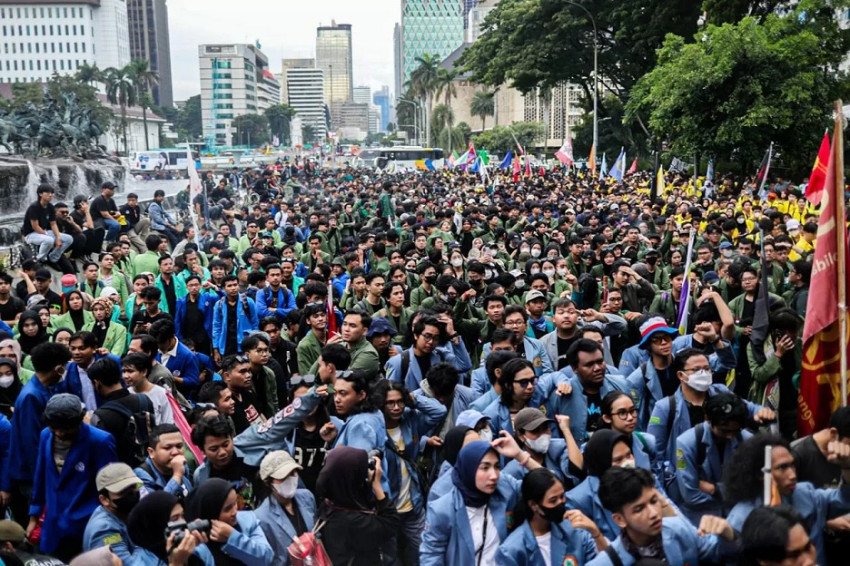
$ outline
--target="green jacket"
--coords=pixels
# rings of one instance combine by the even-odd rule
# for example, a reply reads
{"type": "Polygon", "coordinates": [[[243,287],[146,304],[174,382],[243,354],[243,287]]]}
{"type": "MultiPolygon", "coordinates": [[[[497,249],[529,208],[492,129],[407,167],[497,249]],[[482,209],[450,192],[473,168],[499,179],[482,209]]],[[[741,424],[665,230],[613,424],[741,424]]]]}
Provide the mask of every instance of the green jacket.
{"type": "Polygon", "coordinates": [[[304,375],[311,373],[311,368],[317,361],[320,356],[323,345],[316,337],[316,335],[309,330],[308,333],[299,341],[296,349],[297,353],[298,366],[299,374],[304,375]]]}
{"type": "MultiPolygon", "coordinates": [[[[176,301],[187,296],[188,293],[185,282],[182,278],[176,275],[172,275],[172,280],[175,292],[176,301]]],[[[162,282],[161,275],[157,275],[155,282],[155,286],[162,292],[160,303],[160,309],[165,312],[173,316],[176,313],[170,313],[167,302],[165,291],[162,282]]]]}
{"type": "MultiPolygon", "coordinates": [[[[67,328],[76,332],[71,316],[70,312],[67,312],[61,315],[51,315],[51,322],[47,332],[52,334],[56,329],[63,328],[67,328]]],[[[94,324],[94,316],[90,311],[84,310],[83,313],[83,326],[78,330],[85,330],[87,326],[94,324]]]]}
{"type": "MultiPolygon", "coordinates": [[[[120,324],[113,322],[109,322],[106,335],[103,343],[101,347],[106,348],[112,354],[119,357],[123,356],[126,350],[127,340],[127,331],[125,327],[120,324]]],[[[92,321],[83,326],[83,330],[92,332],[95,322],[92,318],[92,321]]]]}
{"type": "MultiPolygon", "coordinates": [[[[352,346],[349,344],[349,352],[351,357],[351,361],[348,370],[360,370],[365,373],[367,381],[371,383],[380,378],[380,362],[378,353],[369,341],[364,338],[352,346]]],[[[318,359],[311,365],[309,373],[315,375],[318,373],[318,359]]]]}
{"type": "Polygon", "coordinates": [[[395,318],[390,313],[388,308],[384,308],[377,312],[374,316],[382,317],[386,319],[391,327],[395,329],[397,333],[392,339],[392,344],[400,344],[404,341],[404,336],[407,330],[411,314],[411,309],[403,308],[397,324],[395,318]]]}
{"type": "Polygon", "coordinates": [[[149,251],[142,254],[138,254],[133,261],[133,268],[134,276],[145,272],[149,272],[158,275],[159,273],[158,261],[160,256],[157,252],[149,251]]]}
{"type": "MultiPolygon", "coordinates": [[[[764,365],[759,365],[754,356],[752,342],[747,347],[747,358],[752,377],[752,382],[748,396],[751,402],[762,405],[766,404],[765,394],[768,384],[778,377],[782,368],[780,359],[772,352],[767,356],[764,365]]],[[[794,367],[798,368],[793,378],[794,385],[798,385],[802,360],[802,341],[798,339],[793,353],[795,361],[794,367]]],[[[772,338],[768,337],[764,346],[766,352],[773,350],[772,338]]],[[[775,408],[779,407],[778,399],[770,404],[775,408]]],[[[790,392],[796,399],[797,391],[790,392]]],[[[790,351],[784,355],[791,355],[790,351]]],[[[779,391],[780,396],[783,391],[779,391]]]]}
{"type": "Polygon", "coordinates": [[[410,308],[415,311],[421,307],[424,300],[428,298],[434,298],[436,295],[436,289],[432,284],[432,289],[430,293],[428,292],[420,285],[413,289],[410,294],[410,308]]]}

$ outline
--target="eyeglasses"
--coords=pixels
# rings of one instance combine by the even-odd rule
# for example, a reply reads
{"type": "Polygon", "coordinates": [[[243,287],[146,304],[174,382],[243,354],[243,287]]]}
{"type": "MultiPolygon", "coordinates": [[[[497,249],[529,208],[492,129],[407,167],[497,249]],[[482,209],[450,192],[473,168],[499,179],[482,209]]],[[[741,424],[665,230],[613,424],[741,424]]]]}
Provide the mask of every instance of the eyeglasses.
{"type": "Polygon", "coordinates": [[[385,402],[385,406],[388,407],[400,407],[404,406],[404,400],[400,399],[398,400],[388,400],[385,402]]]}
{"type": "Polygon", "coordinates": [[[633,407],[629,409],[621,409],[611,414],[616,416],[622,420],[626,420],[627,417],[636,418],[638,414],[637,408],[633,407]]]}
{"type": "Polygon", "coordinates": [[[296,376],[290,378],[289,383],[291,388],[295,388],[304,385],[312,386],[316,381],[315,375],[309,374],[304,375],[296,376]]]}
{"type": "Polygon", "coordinates": [[[535,385],[537,381],[536,377],[533,378],[517,380],[514,381],[515,384],[520,386],[523,389],[527,388],[531,385],[535,385]]]}
{"type": "Polygon", "coordinates": [[[657,344],[662,343],[668,342],[668,341],[672,342],[672,336],[668,334],[663,333],[653,335],[650,339],[651,343],[657,344]]]}
{"type": "Polygon", "coordinates": [[[440,337],[431,334],[423,333],[419,336],[424,339],[426,343],[432,343],[436,342],[439,338],[440,337]]]}

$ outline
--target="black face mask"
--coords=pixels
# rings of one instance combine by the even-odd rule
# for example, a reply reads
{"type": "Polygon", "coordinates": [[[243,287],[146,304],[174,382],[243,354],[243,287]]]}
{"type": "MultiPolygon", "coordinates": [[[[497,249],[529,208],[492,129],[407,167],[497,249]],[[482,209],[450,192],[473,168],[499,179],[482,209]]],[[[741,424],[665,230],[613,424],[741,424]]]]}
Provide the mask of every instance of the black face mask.
{"type": "Polygon", "coordinates": [[[424,276],[423,279],[426,283],[433,284],[436,280],[437,276],[435,275],[427,275],[429,276],[424,276]]]}
{"type": "Polygon", "coordinates": [[[658,261],[658,257],[653,257],[655,256],[651,257],[647,257],[645,258],[645,262],[649,265],[655,265],[658,261]]]}
{"type": "Polygon", "coordinates": [[[566,503],[562,503],[553,507],[549,507],[539,506],[543,517],[550,522],[554,522],[558,523],[563,521],[566,508],[566,503]]]}
{"type": "Polygon", "coordinates": [[[116,514],[123,517],[127,517],[135,506],[140,502],[140,491],[136,490],[129,493],[116,500],[111,500],[116,510],[116,514]]]}

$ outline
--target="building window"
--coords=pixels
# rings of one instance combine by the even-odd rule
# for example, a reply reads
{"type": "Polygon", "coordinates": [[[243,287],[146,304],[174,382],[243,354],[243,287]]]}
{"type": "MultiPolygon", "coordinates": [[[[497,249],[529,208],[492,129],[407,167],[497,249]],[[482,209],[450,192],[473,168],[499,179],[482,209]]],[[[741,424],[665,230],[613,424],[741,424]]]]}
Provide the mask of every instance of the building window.
{"type": "Polygon", "coordinates": [[[41,52],[39,50],[39,44],[37,43],[35,43],[35,52],[37,53],[41,52]]]}
{"type": "Polygon", "coordinates": [[[36,60],[36,65],[37,69],[35,69],[41,71],[41,62],[40,60],[36,60]]]}
{"type": "Polygon", "coordinates": [[[81,45],[83,54],[84,53],[86,53],[86,43],[82,43],[81,45]]]}
{"type": "Polygon", "coordinates": [[[28,53],[32,53],[32,45],[29,43],[27,43],[27,51],[28,53]]]}
{"type": "Polygon", "coordinates": [[[67,25],[64,26],[65,30],[65,34],[66,36],[70,35],[69,30],[69,26],[67,25]]]}
{"type": "Polygon", "coordinates": [[[61,60],[59,61],[60,65],[60,70],[65,70],[64,60],[61,60]]]}
{"type": "Polygon", "coordinates": [[[74,42],[74,52],[77,53],[79,52],[78,42],[74,42]]]}
{"type": "Polygon", "coordinates": [[[26,35],[29,36],[30,36],[31,30],[30,32],[30,27],[28,24],[25,29],[26,31],[26,35]]]}
{"type": "Polygon", "coordinates": [[[233,114],[232,113],[228,113],[226,114],[219,114],[218,113],[217,118],[224,119],[231,119],[233,118],[233,114]]]}
{"type": "Polygon", "coordinates": [[[64,17],[67,18],[68,18],[68,10],[66,6],[64,9],[64,17]]]}

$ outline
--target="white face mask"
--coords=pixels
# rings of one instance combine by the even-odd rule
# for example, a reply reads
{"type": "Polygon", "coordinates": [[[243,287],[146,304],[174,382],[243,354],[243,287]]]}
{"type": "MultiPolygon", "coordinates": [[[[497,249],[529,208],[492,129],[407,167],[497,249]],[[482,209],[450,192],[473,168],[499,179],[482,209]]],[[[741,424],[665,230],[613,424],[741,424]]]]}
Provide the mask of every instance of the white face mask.
{"type": "Polygon", "coordinates": [[[463,260],[461,259],[452,259],[451,261],[451,265],[455,267],[459,267],[463,265],[463,260]]]}
{"type": "Polygon", "coordinates": [[[555,276],[555,271],[553,270],[545,270],[544,269],[543,274],[550,278],[555,276]]]}
{"type": "Polygon", "coordinates": [[[520,253],[524,254],[528,254],[530,250],[529,249],[528,247],[524,247],[520,248],[520,253]]]}
{"type": "Polygon", "coordinates": [[[531,256],[536,258],[540,256],[541,254],[541,250],[536,248],[531,250],[531,256]]]}
{"type": "Polygon", "coordinates": [[[557,273],[560,277],[564,277],[567,273],[567,268],[559,268],[557,269],[557,273]]]}
{"type": "Polygon", "coordinates": [[[707,391],[712,383],[712,372],[704,369],[693,372],[689,375],[687,385],[696,391],[703,392],[707,391]]]}
{"type": "Polygon", "coordinates": [[[0,376],[0,388],[9,388],[14,382],[14,375],[10,374],[0,376]]]}
{"type": "Polygon", "coordinates": [[[551,440],[551,434],[544,434],[536,439],[532,439],[528,438],[525,441],[526,446],[531,450],[539,454],[543,454],[547,453],[551,440]]]}
{"type": "Polygon", "coordinates": [[[298,485],[298,476],[292,476],[287,478],[281,483],[273,486],[278,495],[286,499],[292,499],[296,492],[298,485]]]}
{"type": "Polygon", "coordinates": [[[634,469],[636,466],[635,460],[633,459],[622,461],[619,466],[621,468],[634,469]]]}
{"type": "Polygon", "coordinates": [[[492,442],[493,438],[493,431],[488,427],[483,429],[478,432],[480,440],[488,443],[492,442]]]}
{"type": "Polygon", "coordinates": [[[525,280],[519,279],[515,281],[515,288],[518,289],[522,289],[524,288],[526,283],[525,280]]]}
{"type": "Polygon", "coordinates": [[[538,268],[531,268],[530,270],[530,274],[533,275],[540,273],[540,269],[538,268]]]}

